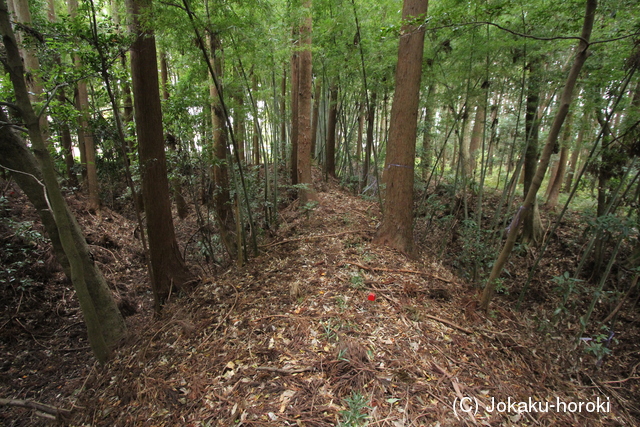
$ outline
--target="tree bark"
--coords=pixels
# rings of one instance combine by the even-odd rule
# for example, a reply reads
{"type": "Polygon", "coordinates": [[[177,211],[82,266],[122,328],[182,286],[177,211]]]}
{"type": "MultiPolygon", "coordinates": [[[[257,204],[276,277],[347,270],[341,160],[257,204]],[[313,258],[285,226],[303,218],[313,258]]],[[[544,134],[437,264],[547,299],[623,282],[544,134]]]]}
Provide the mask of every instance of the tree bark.
{"type": "Polygon", "coordinates": [[[549,194],[546,202],[546,206],[553,209],[557,206],[561,187],[563,182],[566,169],[568,153],[568,148],[565,144],[561,149],[560,155],[557,166],[556,172],[554,177],[553,184],[551,185],[549,194]]]}
{"type": "Polygon", "coordinates": [[[474,174],[477,162],[476,159],[477,152],[482,143],[484,130],[485,112],[486,112],[484,95],[476,108],[476,113],[471,133],[469,147],[469,155],[467,173],[467,177],[472,178],[474,174]]]}
{"type": "Polygon", "coordinates": [[[327,175],[334,177],[336,176],[335,154],[336,144],[336,137],[337,115],[338,88],[335,84],[331,84],[329,91],[329,107],[327,129],[326,152],[325,166],[327,175]]]}
{"type": "Polygon", "coordinates": [[[129,5],[132,18],[132,31],[135,37],[131,50],[131,71],[133,87],[135,120],[138,139],[138,149],[145,211],[147,222],[153,291],[156,311],[160,310],[173,289],[178,289],[193,277],[182,258],[176,239],[171,210],[164,144],[157,64],[156,46],[153,31],[141,22],[141,17],[151,9],[151,0],[130,0],[129,5]]]}
{"type": "Polygon", "coordinates": [[[299,113],[299,69],[300,65],[299,56],[299,28],[294,25],[293,34],[293,50],[291,60],[291,147],[291,153],[290,157],[291,161],[290,170],[291,183],[295,186],[298,182],[298,174],[297,169],[298,157],[299,113]]]}
{"type": "MultiPolygon", "coordinates": [[[[227,164],[227,157],[228,147],[226,122],[216,85],[211,81],[210,89],[212,116],[213,146],[213,152],[215,161],[212,168],[214,187],[213,203],[221,239],[231,258],[235,257],[237,248],[232,237],[235,226],[233,211],[233,206],[230,193],[229,174],[227,164]]],[[[214,36],[210,37],[210,49],[213,60],[213,67],[218,78],[222,78],[223,69],[221,57],[221,49],[220,40],[214,36]]],[[[254,143],[254,162],[256,148],[254,143]]]]}
{"type": "Polygon", "coordinates": [[[315,87],[315,91],[313,99],[313,111],[312,126],[311,155],[312,159],[316,159],[318,126],[320,113],[320,105],[322,90],[322,86],[318,81],[315,87]]]}
{"type": "Polygon", "coordinates": [[[384,211],[384,219],[374,239],[375,243],[388,245],[408,255],[415,255],[413,235],[413,189],[418,110],[424,41],[424,29],[410,23],[413,18],[423,18],[427,12],[428,0],[404,0],[402,17],[405,22],[401,31],[395,80],[396,84],[391,113],[391,117],[383,181],[386,185],[384,211]]]}
{"type": "MultiPolygon", "coordinates": [[[[81,155],[81,159],[83,170],[83,177],[87,177],[85,183],[88,196],[89,209],[95,211],[100,210],[100,203],[99,188],[96,164],[96,154],[94,140],[89,127],[89,102],[86,81],[82,80],[77,82],[76,103],[76,107],[79,111],[78,124],[78,137],[82,142],[84,158],[81,155]]],[[[68,8],[70,16],[74,17],[77,12],[78,4],[77,0],[68,0],[68,8]]],[[[82,62],[79,55],[74,54],[73,59],[74,64],[77,69],[82,68],[82,62]]]]}
{"type": "Polygon", "coordinates": [[[570,157],[566,179],[565,180],[563,192],[567,193],[571,191],[572,186],[575,173],[577,170],[578,162],[587,126],[588,125],[584,124],[588,122],[586,115],[583,115],[582,120],[582,124],[579,131],[575,146],[572,151],[571,157],[570,157]]]}
{"type": "MultiPolygon", "coordinates": [[[[252,143],[252,147],[253,165],[260,165],[260,136],[259,134],[260,130],[258,124],[258,119],[256,116],[253,121],[252,143]]],[[[254,93],[258,90],[257,78],[255,74],[253,74],[252,79],[252,85],[254,93]]]]}
{"type": "Polygon", "coordinates": [[[370,164],[374,140],[375,118],[376,103],[377,95],[375,91],[370,95],[367,116],[367,131],[363,164],[361,184],[360,192],[363,192],[368,185],[370,164]]]}
{"type": "MultiPolygon", "coordinates": [[[[540,84],[539,59],[534,59],[528,65],[529,70],[528,91],[527,95],[525,119],[526,145],[525,157],[523,169],[524,184],[523,189],[523,197],[526,197],[537,168],[539,153],[539,125],[538,112],[540,105],[540,84]]],[[[541,240],[543,234],[538,203],[536,199],[532,210],[523,212],[522,217],[523,228],[522,237],[522,242],[525,243],[533,242],[535,244],[541,240]]]]}
{"type": "Polygon", "coordinates": [[[426,99],[427,99],[427,104],[425,108],[424,127],[423,131],[422,148],[420,156],[421,160],[420,163],[422,175],[422,179],[426,180],[430,172],[432,157],[432,140],[431,129],[433,125],[435,109],[432,107],[433,97],[435,93],[435,85],[433,82],[429,87],[426,99]]]}
{"type": "MultiPolygon", "coordinates": [[[[187,202],[182,194],[182,187],[180,177],[175,177],[170,180],[171,188],[176,206],[177,212],[180,219],[185,219],[187,216],[189,211],[187,202]]],[[[169,85],[169,79],[168,62],[166,52],[162,51],[160,56],[161,56],[160,65],[161,63],[161,75],[162,97],[165,102],[170,99],[169,85]]],[[[175,136],[168,132],[167,131],[166,136],[167,145],[174,153],[178,153],[178,142],[175,136]]]]}
{"type": "Polygon", "coordinates": [[[496,281],[500,275],[513,249],[521,222],[520,213],[529,211],[533,208],[537,194],[545,174],[562,126],[568,113],[577,79],[586,60],[589,55],[588,51],[589,41],[592,31],[597,5],[597,0],[587,0],[584,21],[580,41],[576,49],[575,58],[560,98],[560,103],[549,132],[547,140],[541,156],[540,161],[523,204],[510,225],[506,241],[501,252],[495,262],[481,298],[480,308],[487,311],[496,286],[496,281]]]}
{"type": "Polygon", "coordinates": [[[300,28],[300,34],[301,50],[299,56],[299,78],[298,85],[299,89],[298,102],[298,124],[297,165],[298,183],[307,185],[300,192],[300,200],[303,205],[312,201],[319,201],[312,184],[311,169],[311,109],[312,87],[312,54],[311,50],[312,36],[312,22],[311,9],[312,5],[311,0],[305,0],[302,6],[304,16],[300,28]]]}

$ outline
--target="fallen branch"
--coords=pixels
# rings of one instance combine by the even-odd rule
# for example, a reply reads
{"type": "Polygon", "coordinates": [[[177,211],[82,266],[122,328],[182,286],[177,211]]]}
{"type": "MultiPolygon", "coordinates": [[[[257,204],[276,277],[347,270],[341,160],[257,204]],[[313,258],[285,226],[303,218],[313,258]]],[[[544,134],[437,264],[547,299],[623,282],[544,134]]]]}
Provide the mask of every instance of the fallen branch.
{"type": "Polygon", "coordinates": [[[447,325],[455,329],[457,329],[468,334],[472,334],[473,332],[450,321],[433,316],[428,314],[424,314],[424,316],[428,318],[439,322],[447,325]]]}
{"type": "Polygon", "coordinates": [[[321,235],[309,236],[304,237],[295,239],[287,239],[280,241],[264,245],[258,246],[261,248],[267,248],[287,243],[302,241],[316,239],[320,239],[324,238],[335,237],[347,234],[352,234],[367,231],[365,230],[352,230],[338,233],[321,235]]]}
{"type": "Polygon", "coordinates": [[[63,416],[67,416],[71,414],[71,411],[55,407],[37,402],[33,401],[14,399],[8,399],[0,398],[0,405],[21,407],[35,410],[47,414],[55,416],[57,418],[63,416]]]}
{"type": "Polygon", "coordinates": [[[313,367],[309,367],[294,369],[288,369],[269,367],[263,366],[259,366],[261,367],[256,367],[256,370],[268,371],[273,372],[288,374],[292,374],[312,371],[315,369],[313,367]]]}
{"type": "Polygon", "coordinates": [[[447,283],[456,283],[452,280],[448,280],[433,274],[422,271],[401,269],[390,269],[377,267],[373,267],[365,266],[354,262],[346,261],[344,263],[358,267],[364,270],[385,272],[396,273],[414,274],[428,276],[447,283]]]}

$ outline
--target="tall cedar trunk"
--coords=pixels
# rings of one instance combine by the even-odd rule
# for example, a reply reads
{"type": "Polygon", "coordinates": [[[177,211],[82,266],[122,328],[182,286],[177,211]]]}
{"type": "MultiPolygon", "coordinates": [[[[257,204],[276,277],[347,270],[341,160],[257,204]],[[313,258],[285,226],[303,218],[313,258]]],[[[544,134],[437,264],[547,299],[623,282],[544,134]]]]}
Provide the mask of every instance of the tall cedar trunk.
{"type": "MultiPolygon", "coordinates": [[[[77,179],[74,173],[74,161],[72,149],[72,140],[68,120],[63,120],[59,127],[60,144],[62,149],[61,152],[66,168],[66,176],[72,186],[77,186],[78,184],[77,179]]],[[[52,24],[57,22],[54,0],[47,0],[48,10],[48,19],[52,24]]],[[[66,96],[64,87],[58,88],[57,99],[63,106],[66,102],[66,96]]],[[[61,65],[61,59],[59,55],[55,55],[54,60],[57,65],[61,65]]]]}
{"type": "Polygon", "coordinates": [[[557,204],[560,191],[566,170],[567,165],[568,149],[573,128],[573,114],[570,112],[567,117],[563,130],[561,144],[560,142],[561,149],[558,161],[556,163],[553,168],[553,172],[550,178],[545,196],[546,197],[546,201],[545,205],[551,208],[555,208],[557,204]]]}
{"type": "MultiPolygon", "coordinates": [[[[61,124],[60,137],[62,149],[62,153],[66,168],[66,174],[69,181],[72,186],[77,186],[78,182],[75,173],[75,163],[73,155],[72,138],[68,122],[66,120],[61,124]]],[[[59,88],[58,101],[63,105],[66,101],[66,96],[64,88],[59,88]]]]}
{"type": "MultiPolygon", "coordinates": [[[[20,51],[22,55],[26,74],[26,83],[30,90],[29,96],[32,102],[44,101],[43,93],[44,95],[42,80],[39,75],[40,71],[40,63],[32,40],[21,40],[22,34],[29,34],[24,29],[31,29],[33,26],[28,0],[13,0],[14,12],[16,21],[24,26],[23,33],[17,35],[20,51]]],[[[46,144],[50,144],[48,124],[46,115],[40,116],[40,127],[46,144]]]]}
{"type": "Polygon", "coordinates": [[[291,183],[294,185],[298,183],[298,174],[297,170],[298,154],[299,117],[299,69],[300,65],[299,56],[299,42],[298,38],[299,30],[294,24],[293,37],[293,41],[294,45],[291,60],[291,157],[290,171],[291,183]]]}
{"type": "MultiPolygon", "coordinates": [[[[79,126],[79,134],[81,133],[84,143],[86,163],[85,165],[87,177],[87,186],[90,209],[97,210],[100,208],[99,190],[96,163],[96,154],[93,136],[90,130],[88,121],[89,115],[89,105],[87,87],[85,81],[79,81],[77,85],[78,90],[77,107],[80,113],[79,126]]],[[[76,67],[81,67],[80,59],[76,55],[76,67]]]]}
{"type": "MultiPolygon", "coordinates": [[[[539,122],[538,117],[539,103],[540,81],[539,60],[535,59],[528,64],[529,74],[526,105],[525,122],[526,141],[527,141],[523,171],[524,180],[523,197],[527,194],[536,171],[539,154],[539,122]]],[[[522,240],[524,244],[530,242],[538,243],[542,236],[542,227],[537,199],[531,212],[524,212],[522,216],[523,226],[522,240]]]]}
{"type": "Polygon", "coordinates": [[[327,128],[326,147],[326,153],[325,166],[327,175],[334,177],[336,176],[335,154],[336,146],[337,109],[338,89],[336,85],[332,84],[329,91],[329,100],[330,104],[329,107],[327,128]]]}
{"type": "MultiPolygon", "coordinates": [[[[76,106],[79,112],[78,125],[78,137],[81,148],[81,162],[83,170],[83,176],[88,194],[89,208],[97,211],[100,207],[99,189],[96,164],[96,154],[94,140],[89,125],[89,101],[87,87],[85,79],[77,82],[76,101],[76,106]]],[[[71,17],[75,17],[77,12],[78,4],[77,0],[68,0],[68,10],[71,17]]],[[[83,66],[80,55],[74,54],[73,61],[76,69],[81,69],[83,66]]]]}
{"type": "Polygon", "coordinates": [[[300,34],[301,50],[299,54],[299,77],[298,86],[299,90],[298,101],[298,118],[297,171],[299,184],[306,184],[306,188],[300,190],[300,200],[303,205],[311,201],[318,201],[317,196],[313,188],[311,173],[311,109],[312,87],[312,60],[311,43],[312,31],[311,0],[305,0],[302,6],[304,11],[304,16],[300,28],[300,34]]]}
{"type": "Polygon", "coordinates": [[[8,71],[14,89],[16,102],[28,132],[35,155],[42,172],[42,180],[46,188],[48,205],[56,224],[62,247],[69,261],[71,277],[87,327],[89,341],[96,358],[101,362],[105,362],[110,356],[110,347],[124,332],[124,322],[114,303],[112,296],[104,280],[101,289],[90,289],[89,286],[98,285],[90,281],[89,265],[93,265],[90,260],[88,250],[78,226],[70,213],[58,186],[56,172],[42,133],[39,119],[32,108],[25,80],[25,72],[9,17],[6,2],[0,0],[0,29],[6,53],[5,65],[8,71]],[[115,309],[107,315],[106,306],[115,309]]]}
{"type": "Polygon", "coordinates": [[[367,114],[367,131],[363,164],[361,184],[360,192],[362,192],[368,186],[370,163],[374,138],[375,118],[376,103],[377,95],[375,91],[370,96],[367,114]]]}
{"type": "Polygon", "coordinates": [[[581,152],[588,121],[586,116],[583,116],[582,123],[580,127],[575,145],[575,147],[573,148],[568,167],[567,174],[564,185],[563,192],[567,193],[571,191],[572,186],[575,173],[577,169],[580,152],[581,152]]]}
{"type": "MultiPolygon", "coordinates": [[[[281,81],[280,111],[280,142],[279,146],[282,147],[281,150],[283,160],[286,159],[286,150],[283,148],[286,147],[286,131],[287,127],[285,118],[286,116],[286,87],[287,89],[286,80],[287,73],[286,70],[286,66],[285,64],[281,81]]],[[[279,159],[275,159],[276,165],[278,160],[279,159]]],[[[284,163],[286,164],[286,160],[284,163]]]]}
{"type": "Polygon", "coordinates": [[[358,110],[358,124],[357,133],[356,152],[356,156],[355,160],[360,168],[359,162],[360,163],[362,155],[362,148],[364,128],[365,119],[364,108],[364,104],[360,103],[358,110]]]}
{"type": "Polygon", "coordinates": [[[475,171],[477,161],[476,160],[477,152],[481,145],[484,131],[485,111],[485,102],[484,97],[477,106],[476,109],[476,113],[473,126],[471,133],[469,147],[469,157],[467,165],[467,177],[472,178],[475,171]]]}
{"type": "MultiPolygon", "coordinates": [[[[235,257],[236,249],[233,242],[232,233],[235,227],[229,184],[229,174],[227,164],[227,136],[226,121],[216,86],[212,82],[210,86],[210,94],[212,101],[212,119],[213,147],[215,162],[212,168],[214,187],[213,203],[222,241],[231,257],[235,257]]],[[[210,37],[210,48],[213,59],[214,70],[218,78],[222,78],[223,68],[222,64],[220,40],[214,36],[210,37]]]]}
{"type": "Polygon", "coordinates": [[[490,135],[487,158],[488,160],[488,174],[492,176],[494,164],[494,150],[497,143],[497,127],[498,121],[497,117],[499,106],[494,104],[491,108],[490,135]]]}
{"type": "MultiPolygon", "coordinates": [[[[174,177],[170,182],[173,195],[176,205],[177,212],[180,219],[185,219],[188,214],[188,205],[182,193],[181,181],[179,177],[174,177]]],[[[162,96],[164,101],[168,100],[170,96],[168,79],[169,81],[168,62],[165,51],[161,52],[161,74],[162,96]]],[[[178,149],[177,140],[171,133],[167,132],[166,136],[167,144],[172,151],[177,153],[178,149]]]]}
{"type": "Polygon", "coordinates": [[[374,239],[375,243],[388,245],[410,255],[415,254],[413,236],[413,189],[418,109],[424,40],[424,29],[408,22],[415,18],[423,19],[428,7],[428,0],[404,0],[402,17],[405,22],[401,31],[395,80],[396,84],[393,100],[384,174],[384,182],[386,186],[386,194],[384,208],[384,219],[374,239]]]}
{"type": "Polygon", "coordinates": [[[236,138],[236,142],[238,147],[238,151],[239,157],[241,161],[245,161],[245,123],[246,118],[244,108],[244,99],[243,95],[241,91],[234,92],[234,98],[237,105],[235,109],[234,120],[233,124],[234,128],[234,134],[236,138]]]}
{"type": "MultiPolygon", "coordinates": [[[[258,118],[256,117],[253,121],[252,144],[253,165],[260,165],[260,150],[259,143],[260,139],[258,123],[258,118]]],[[[255,74],[252,77],[252,82],[253,92],[256,93],[258,88],[257,78],[255,74]]]]}
{"type": "MultiPolygon", "coordinates": [[[[123,84],[123,114],[122,119],[124,124],[128,127],[133,121],[133,100],[131,91],[131,87],[128,79],[124,79],[123,84]]],[[[122,68],[126,70],[127,68],[127,63],[126,54],[123,52],[120,58],[122,68]]],[[[133,142],[133,138],[129,139],[131,145],[129,147],[130,152],[134,152],[133,142]]]]}
{"type": "Polygon", "coordinates": [[[550,208],[555,208],[558,203],[558,199],[560,192],[566,169],[568,153],[569,150],[567,145],[564,145],[561,149],[560,156],[558,161],[558,165],[552,186],[551,186],[549,194],[547,198],[546,206],[550,208]]]}
{"type": "Polygon", "coordinates": [[[577,47],[573,63],[559,101],[559,105],[548,135],[539,163],[523,204],[518,214],[514,218],[510,226],[506,241],[501,252],[495,262],[485,288],[482,295],[480,306],[484,311],[488,310],[491,299],[495,291],[496,281],[501,274],[515,244],[518,231],[521,225],[520,214],[529,211],[533,208],[537,194],[543,180],[552,154],[560,133],[561,128],[568,113],[578,76],[588,56],[588,48],[597,6],[597,0],[587,0],[584,22],[581,34],[581,39],[577,47]]]}
{"type": "Polygon", "coordinates": [[[422,178],[426,180],[430,172],[432,155],[432,150],[431,146],[432,142],[431,131],[433,124],[435,109],[430,105],[435,93],[435,84],[431,83],[429,87],[426,99],[427,99],[427,104],[425,107],[425,113],[423,134],[420,167],[421,165],[422,178]]]}
{"type": "Polygon", "coordinates": [[[129,4],[132,21],[132,28],[135,40],[131,48],[131,71],[135,104],[134,108],[144,203],[147,225],[152,276],[152,285],[156,311],[159,311],[174,288],[178,289],[192,277],[183,260],[176,240],[171,211],[166,163],[157,67],[157,58],[155,40],[152,30],[142,24],[140,18],[150,10],[151,0],[131,0],[129,4]]]}
{"type": "Polygon", "coordinates": [[[313,113],[312,124],[311,157],[316,158],[318,125],[319,119],[321,91],[322,87],[318,82],[315,87],[315,91],[313,99],[313,113]]]}

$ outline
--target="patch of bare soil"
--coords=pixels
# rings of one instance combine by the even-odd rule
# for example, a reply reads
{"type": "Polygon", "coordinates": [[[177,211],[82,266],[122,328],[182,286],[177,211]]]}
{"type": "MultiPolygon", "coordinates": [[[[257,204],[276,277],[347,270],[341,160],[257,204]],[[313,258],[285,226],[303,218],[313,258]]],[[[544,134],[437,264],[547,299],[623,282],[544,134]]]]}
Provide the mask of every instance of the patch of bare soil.
{"type": "MultiPolygon", "coordinates": [[[[438,236],[418,236],[423,246],[420,258],[412,260],[388,248],[370,244],[381,217],[377,203],[352,196],[329,183],[315,209],[298,209],[295,202],[280,213],[281,224],[274,237],[260,246],[260,255],[242,268],[234,266],[214,276],[203,276],[201,284],[188,294],[174,295],[158,318],[152,316],[144,273],[135,251],[114,236],[127,236],[136,228],[129,223],[127,232],[107,228],[126,221],[97,220],[119,247],[116,251],[98,243],[108,278],[137,305],[148,304],[128,319],[130,336],[107,366],[94,365],[87,350],[64,351],[70,340],[37,356],[43,337],[21,332],[14,315],[3,315],[2,357],[13,357],[17,349],[36,358],[50,357],[51,372],[39,361],[12,363],[2,377],[0,396],[35,400],[73,411],[67,420],[71,425],[110,426],[307,426],[360,425],[385,426],[532,425],[635,425],[640,419],[635,409],[638,381],[635,371],[626,371],[628,378],[608,373],[617,359],[608,359],[598,370],[591,359],[565,356],[571,338],[541,331],[533,313],[516,313],[512,300],[497,297],[490,317],[476,311],[477,289],[460,278],[430,250],[442,246],[438,236]],[[571,411],[542,406],[594,402],[607,402],[607,412],[571,411]],[[522,413],[499,404],[531,401],[541,403],[522,413]],[[7,325],[19,335],[20,345],[5,342],[7,325]],[[22,386],[19,376],[31,375],[39,381],[22,386]]],[[[33,409],[0,407],[0,422],[6,425],[39,425],[33,409]]],[[[625,356],[625,370],[637,357],[637,345],[625,356]]],[[[63,333],[66,324],[60,320],[48,333],[63,333]]]]}

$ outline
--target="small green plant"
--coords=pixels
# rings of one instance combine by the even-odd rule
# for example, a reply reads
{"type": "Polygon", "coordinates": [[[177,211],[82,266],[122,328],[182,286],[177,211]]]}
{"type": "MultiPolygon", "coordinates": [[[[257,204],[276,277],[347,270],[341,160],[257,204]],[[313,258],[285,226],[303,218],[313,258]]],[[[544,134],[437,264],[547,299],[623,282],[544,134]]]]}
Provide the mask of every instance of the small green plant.
{"type": "Polygon", "coordinates": [[[568,311],[567,305],[572,294],[578,294],[583,291],[582,280],[570,277],[570,273],[566,271],[561,275],[555,277],[551,280],[556,284],[555,291],[562,294],[562,301],[553,314],[555,322],[557,323],[562,315],[566,314],[568,311]]]}
{"type": "Polygon", "coordinates": [[[357,273],[352,275],[351,275],[350,279],[351,287],[358,290],[364,288],[364,278],[359,274],[361,273],[357,273]]]}
{"type": "Polygon", "coordinates": [[[338,425],[340,427],[359,427],[367,425],[369,416],[367,412],[370,408],[367,400],[360,392],[352,392],[352,394],[347,398],[343,400],[347,407],[348,408],[339,412],[341,419],[338,425]]]}
{"type": "Polygon", "coordinates": [[[335,297],[336,302],[340,311],[340,312],[344,312],[347,308],[347,301],[345,297],[340,295],[335,297]]]}
{"type": "MultiPolygon", "coordinates": [[[[608,333],[601,333],[593,338],[582,338],[582,340],[586,346],[584,350],[587,354],[593,354],[596,358],[596,364],[600,364],[604,358],[606,356],[612,353],[612,351],[609,347],[612,341],[616,341],[613,337],[613,332],[608,333]]],[[[606,327],[603,328],[606,330],[606,327]]]]}
{"type": "Polygon", "coordinates": [[[311,201],[306,203],[301,207],[301,208],[305,215],[308,220],[312,211],[313,212],[316,209],[319,204],[317,201],[311,201]]]}
{"type": "Polygon", "coordinates": [[[324,331],[322,335],[329,341],[337,341],[338,337],[338,332],[340,329],[340,325],[336,322],[334,318],[329,318],[327,321],[321,322],[324,331]]]}

